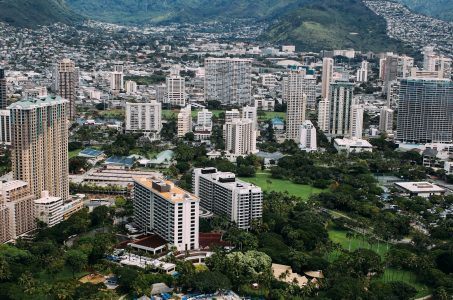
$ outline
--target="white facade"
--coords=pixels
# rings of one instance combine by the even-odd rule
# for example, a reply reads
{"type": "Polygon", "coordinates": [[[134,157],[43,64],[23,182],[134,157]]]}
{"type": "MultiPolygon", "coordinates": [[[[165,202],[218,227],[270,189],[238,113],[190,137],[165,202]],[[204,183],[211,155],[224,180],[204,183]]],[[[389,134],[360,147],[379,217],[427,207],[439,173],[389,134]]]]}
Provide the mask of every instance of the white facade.
{"type": "Polygon", "coordinates": [[[391,109],[387,107],[383,107],[380,111],[379,127],[379,131],[383,133],[392,133],[393,131],[393,127],[394,111],[391,109]]]}
{"type": "Polygon", "coordinates": [[[328,132],[329,128],[329,101],[326,99],[319,101],[318,108],[318,125],[320,130],[324,132],[328,132]]]}
{"type": "Polygon", "coordinates": [[[253,220],[261,221],[262,215],[262,208],[263,194],[261,188],[237,179],[234,173],[219,172],[214,168],[206,168],[204,169],[195,169],[193,173],[193,183],[192,185],[194,194],[200,198],[200,205],[204,208],[217,214],[226,216],[230,222],[235,222],[240,229],[249,229],[253,220]]]}
{"type": "Polygon", "coordinates": [[[257,108],[253,106],[246,106],[242,108],[242,119],[249,119],[253,121],[255,128],[255,130],[258,124],[257,108]]]}
{"type": "Polygon", "coordinates": [[[162,127],[162,111],[161,104],[156,101],[152,101],[147,103],[126,103],[126,132],[143,132],[143,134],[152,140],[155,140],[159,138],[162,127]]]}
{"type": "Polygon", "coordinates": [[[366,61],[362,61],[361,68],[360,67],[357,71],[357,82],[367,82],[368,80],[368,62],[366,61]]]}
{"type": "Polygon", "coordinates": [[[123,66],[121,65],[114,65],[114,70],[111,74],[110,79],[110,86],[112,93],[119,93],[124,87],[124,79],[123,66]]]}
{"type": "Polygon", "coordinates": [[[239,119],[241,115],[239,110],[235,109],[231,109],[233,110],[226,111],[225,114],[225,121],[226,123],[230,122],[234,119],[239,119]]]}
{"type": "Polygon", "coordinates": [[[350,134],[352,120],[351,116],[353,101],[353,84],[346,82],[337,82],[330,85],[330,92],[331,94],[329,104],[329,128],[328,133],[332,135],[343,136],[351,135],[350,134]]]}
{"type": "Polygon", "coordinates": [[[334,146],[337,150],[339,152],[353,153],[368,152],[372,152],[372,146],[368,141],[360,139],[352,139],[344,138],[342,139],[335,139],[334,142],[334,146]]]}
{"type": "Polygon", "coordinates": [[[252,99],[251,94],[252,83],[251,85],[252,62],[250,59],[230,58],[205,58],[205,100],[208,101],[215,100],[220,101],[224,104],[237,104],[242,105],[250,103],[252,99]]]}
{"type": "Polygon", "coordinates": [[[178,115],[177,126],[177,136],[180,137],[184,137],[187,133],[192,132],[192,123],[191,106],[189,105],[186,107],[181,109],[178,115]]]}
{"type": "Polygon", "coordinates": [[[305,120],[306,116],[307,96],[304,92],[304,86],[305,70],[298,70],[296,71],[290,71],[284,79],[283,97],[283,101],[287,102],[287,113],[286,134],[286,138],[293,140],[297,142],[300,137],[300,127],[305,120]]]}
{"type": "Polygon", "coordinates": [[[213,113],[206,109],[202,109],[204,110],[199,111],[197,115],[197,131],[212,131],[213,122],[212,121],[213,113]]]}
{"type": "Polygon", "coordinates": [[[37,219],[47,224],[48,227],[51,227],[59,223],[63,220],[63,200],[59,197],[54,197],[50,196],[48,191],[42,191],[41,198],[34,201],[35,213],[37,219]]]}
{"type": "Polygon", "coordinates": [[[127,94],[133,94],[137,93],[137,83],[134,81],[129,80],[125,82],[125,90],[127,94]]]}
{"type": "Polygon", "coordinates": [[[172,104],[170,105],[175,106],[184,107],[186,104],[186,97],[185,82],[185,78],[181,77],[181,76],[173,74],[166,78],[166,84],[167,88],[166,93],[167,100],[166,102],[172,104]]]}
{"type": "Polygon", "coordinates": [[[275,107],[275,100],[273,99],[269,99],[262,97],[261,97],[257,96],[259,97],[254,97],[254,105],[257,109],[259,111],[270,111],[270,112],[274,111],[275,107]]]}
{"type": "Polygon", "coordinates": [[[354,138],[358,138],[358,139],[362,138],[363,134],[363,123],[364,109],[362,105],[352,105],[351,108],[351,117],[350,132],[349,137],[354,138]]]}
{"type": "Polygon", "coordinates": [[[157,234],[168,242],[176,247],[178,251],[195,250],[199,248],[199,198],[188,192],[176,186],[172,182],[143,177],[134,179],[134,192],[133,196],[134,210],[134,220],[135,224],[138,228],[147,232],[152,232],[157,234]]]}
{"type": "Polygon", "coordinates": [[[301,126],[300,133],[301,134],[300,139],[300,144],[299,146],[301,150],[308,152],[317,151],[317,136],[316,129],[312,122],[310,120],[306,120],[301,126]]]}
{"type": "Polygon", "coordinates": [[[252,120],[248,119],[233,119],[232,121],[225,124],[225,150],[236,156],[241,156],[256,153],[256,133],[254,124],[252,120]]]}

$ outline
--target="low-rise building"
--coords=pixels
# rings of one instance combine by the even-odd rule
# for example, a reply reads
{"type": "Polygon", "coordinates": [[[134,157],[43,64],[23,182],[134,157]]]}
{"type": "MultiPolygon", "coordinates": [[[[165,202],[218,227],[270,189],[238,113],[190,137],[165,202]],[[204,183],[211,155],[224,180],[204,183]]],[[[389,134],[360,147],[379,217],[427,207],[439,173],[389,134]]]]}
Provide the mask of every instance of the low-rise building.
{"type": "Polygon", "coordinates": [[[445,194],[446,190],[443,188],[428,182],[396,182],[395,185],[398,189],[407,194],[411,197],[416,196],[427,198],[434,195],[441,195],[445,194]]]}
{"type": "Polygon", "coordinates": [[[368,141],[361,139],[354,139],[344,138],[342,139],[335,139],[334,142],[334,146],[337,150],[339,152],[355,153],[364,152],[372,152],[372,146],[368,141]]]}
{"type": "Polygon", "coordinates": [[[41,198],[34,201],[35,207],[35,215],[38,220],[45,223],[49,228],[59,223],[63,220],[63,200],[59,197],[54,197],[50,196],[48,191],[42,191],[41,198]]]}

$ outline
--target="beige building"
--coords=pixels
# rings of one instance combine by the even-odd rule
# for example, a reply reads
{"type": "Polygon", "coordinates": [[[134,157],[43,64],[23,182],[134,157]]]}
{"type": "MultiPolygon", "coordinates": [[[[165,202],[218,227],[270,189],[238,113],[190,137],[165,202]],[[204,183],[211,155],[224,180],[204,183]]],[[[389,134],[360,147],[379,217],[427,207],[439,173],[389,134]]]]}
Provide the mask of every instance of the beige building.
{"type": "Polygon", "coordinates": [[[177,130],[177,136],[180,137],[184,137],[186,133],[192,132],[192,123],[191,106],[189,105],[186,107],[181,109],[179,115],[178,113],[177,130]]]}
{"type": "Polygon", "coordinates": [[[49,227],[51,227],[63,221],[63,202],[60,197],[56,197],[50,196],[48,191],[43,191],[40,198],[34,201],[35,211],[35,218],[43,222],[49,227]]]}
{"type": "Polygon", "coordinates": [[[79,78],[79,74],[74,62],[69,59],[64,59],[57,63],[56,67],[54,80],[55,90],[57,94],[63,98],[68,100],[69,102],[67,109],[67,113],[70,120],[74,119],[76,111],[75,103],[76,97],[76,88],[78,84],[79,78]]]}
{"type": "Polygon", "coordinates": [[[60,197],[64,200],[69,199],[68,162],[68,131],[66,118],[69,102],[61,97],[49,97],[40,99],[23,99],[12,104],[7,108],[11,111],[12,159],[12,168],[14,179],[22,180],[28,183],[31,192],[36,198],[40,197],[42,191],[47,190],[52,196],[60,197]]]}
{"type": "Polygon", "coordinates": [[[232,121],[225,124],[225,150],[232,154],[236,156],[241,156],[256,153],[256,132],[254,122],[252,119],[233,119],[232,121]]]}
{"type": "Polygon", "coordinates": [[[306,118],[307,95],[304,93],[305,77],[305,70],[293,70],[295,71],[290,71],[284,79],[283,90],[283,99],[287,104],[287,115],[286,134],[286,138],[298,142],[300,137],[300,126],[302,125],[306,118]]]}
{"type": "Polygon", "coordinates": [[[322,89],[321,93],[322,99],[323,100],[329,97],[330,95],[330,83],[332,82],[334,61],[332,58],[324,58],[323,60],[322,75],[322,89]]]}
{"type": "Polygon", "coordinates": [[[15,239],[19,236],[35,229],[36,225],[34,210],[34,201],[35,197],[31,194],[27,183],[19,180],[15,180],[4,183],[0,183],[0,244],[15,239]]]}
{"type": "Polygon", "coordinates": [[[166,95],[167,99],[167,103],[170,103],[170,105],[175,106],[183,107],[187,104],[186,103],[185,78],[175,74],[172,74],[166,78],[166,84],[167,88],[166,95]]]}

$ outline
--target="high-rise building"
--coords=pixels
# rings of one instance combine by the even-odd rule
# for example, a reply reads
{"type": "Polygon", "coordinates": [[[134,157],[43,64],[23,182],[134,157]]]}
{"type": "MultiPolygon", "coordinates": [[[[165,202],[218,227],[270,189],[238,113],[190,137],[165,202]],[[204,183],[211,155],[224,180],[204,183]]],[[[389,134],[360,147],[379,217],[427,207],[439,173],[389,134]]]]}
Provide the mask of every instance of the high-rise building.
{"type": "Polygon", "coordinates": [[[409,78],[401,81],[397,122],[397,140],[402,142],[413,143],[448,142],[452,142],[453,126],[453,85],[452,81],[445,79],[417,79],[409,78]]]}
{"type": "Polygon", "coordinates": [[[5,110],[0,110],[0,144],[6,145],[10,145],[11,143],[11,128],[10,111],[7,109],[3,109],[5,110]]]}
{"type": "Polygon", "coordinates": [[[301,126],[300,133],[301,134],[299,148],[303,151],[309,152],[316,151],[317,151],[317,134],[316,129],[312,122],[310,120],[306,120],[301,126]]]}
{"type": "Polygon", "coordinates": [[[225,150],[234,155],[239,156],[247,155],[256,153],[256,133],[255,126],[253,120],[249,119],[233,119],[232,121],[225,124],[225,150]]]}
{"type": "Polygon", "coordinates": [[[0,110],[2,110],[6,109],[7,105],[7,92],[6,77],[5,72],[3,68],[0,68],[0,110]]]}
{"type": "Polygon", "coordinates": [[[143,103],[126,103],[126,123],[125,128],[126,132],[140,132],[142,133],[151,140],[155,140],[159,139],[161,128],[162,130],[162,116],[161,118],[162,111],[161,104],[156,101],[152,100],[151,102],[143,103]]]}
{"type": "Polygon", "coordinates": [[[127,80],[125,83],[125,90],[127,94],[135,94],[137,91],[137,84],[136,82],[131,80],[127,80]]]}
{"type": "Polygon", "coordinates": [[[252,100],[251,91],[252,83],[251,85],[252,62],[250,59],[231,58],[205,58],[205,100],[208,101],[215,100],[220,101],[224,104],[234,104],[241,105],[250,104],[252,100]]]}
{"type": "Polygon", "coordinates": [[[184,108],[181,108],[181,109],[178,115],[177,126],[177,136],[180,137],[184,137],[187,133],[192,132],[192,120],[191,109],[191,105],[189,105],[184,108]]]}
{"type": "Polygon", "coordinates": [[[354,138],[361,139],[363,135],[363,123],[364,109],[362,105],[354,104],[355,105],[351,105],[351,109],[350,118],[351,118],[350,131],[349,137],[354,138]]]}
{"type": "Polygon", "coordinates": [[[67,113],[70,120],[74,119],[76,112],[76,108],[75,104],[77,91],[76,90],[79,80],[78,76],[79,72],[77,70],[73,61],[69,59],[64,59],[59,61],[55,67],[54,87],[56,92],[56,94],[69,101],[69,103],[67,106],[67,113]]]}
{"type": "Polygon", "coordinates": [[[434,47],[432,46],[427,46],[423,48],[424,59],[423,62],[423,69],[426,71],[435,71],[435,65],[436,55],[434,51],[434,47]]]}
{"type": "Polygon", "coordinates": [[[362,67],[357,70],[357,82],[367,82],[368,80],[368,62],[366,61],[362,61],[361,66],[362,67]]]}
{"type": "Polygon", "coordinates": [[[287,102],[287,115],[286,134],[286,138],[293,140],[297,142],[300,137],[300,127],[305,120],[306,116],[307,96],[303,91],[304,87],[305,70],[290,70],[284,79],[283,97],[283,101],[287,102]]]}
{"type": "Polygon", "coordinates": [[[398,57],[398,61],[397,76],[398,79],[401,79],[409,77],[411,73],[411,70],[414,66],[414,59],[411,57],[404,55],[398,57]]]}
{"type": "Polygon", "coordinates": [[[383,107],[380,111],[379,127],[379,131],[382,133],[392,133],[393,131],[393,126],[394,110],[391,109],[387,107],[383,107]]]}
{"type": "Polygon", "coordinates": [[[69,101],[60,97],[46,97],[48,98],[35,99],[31,98],[19,100],[8,107],[11,113],[11,118],[12,170],[15,179],[24,181],[28,183],[31,192],[36,198],[40,197],[42,191],[47,190],[52,196],[59,197],[66,201],[69,197],[68,164],[68,131],[66,119],[69,101]]]}
{"type": "Polygon", "coordinates": [[[199,198],[176,186],[171,182],[148,178],[134,178],[134,185],[133,201],[134,209],[134,223],[138,228],[147,232],[152,232],[157,234],[168,242],[176,247],[178,251],[194,250],[199,248],[199,198]]]}
{"type": "Polygon", "coordinates": [[[204,110],[199,111],[197,115],[197,130],[200,131],[212,131],[213,121],[212,123],[212,119],[213,113],[206,109],[202,109],[204,110]]]}
{"type": "Polygon", "coordinates": [[[50,196],[48,191],[42,191],[40,199],[34,200],[35,216],[38,220],[44,223],[49,227],[55,226],[63,220],[63,201],[60,197],[56,197],[50,196]]]}
{"type": "Polygon", "coordinates": [[[236,178],[234,173],[220,172],[214,168],[207,168],[203,169],[199,168],[194,170],[193,174],[192,185],[194,194],[200,198],[200,205],[204,208],[219,215],[225,216],[230,222],[235,222],[240,229],[248,230],[254,220],[261,221],[262,215],[262,208],[263,194],[261,188],[252,184],[240,180],[236,178]]]}
{"type": "Polygon", "coordinates": [[[234,119],[239,119],[241,116],[241,114],[239,110],[237,109],[231,109],[233,110],[226,111],[225,114],[225,123],[231,122],[234,119]]]}
{"type": "Polygon", "coordinates": [[[115,65],[114,68],[113,72],[111,74],[110,80],[110,84],[111,90],[113,94],[117,94],[121,92],[123,90],[124,86],[124,78],[123,65],[115,65]]]}
{"type": "Polygon", "coordinates": [[[242,118],[245,119],[249,119],[253,121],[256,130],[257,124],[258,126],[258,121],[257,108],[254,106],[250,106],[246,105],[248,106],[243,107],[241,112],[242,114],[242,118]]]}
{"type": "Polygon", "coordinates": [[[330,88],[329,115],[329,128],[328,133],[332,135],[341,136],[346,136],[350,134],[351,116],[351,107],[353,104],[353,92],[354,84],[347,82],[334,82],[336,83],[331,83],[330,88]]]}
{"type": "Polygon", "coordinates": [[[173,106],[185,107],[186,103],[185,78],[175,74],[172,74],[166,78],[166,83],[167,89],[166,94],[167,100],[166,102],[173,106]]]}
{"type": "Polygon", "coordinates": [[[36,228],[36,224],[34,210],[34,205],[33,201],[35,198],[30,192],[28,184],[25,181],[13,180],[3,183],[0,182],[0,244],[14,239],[23,234],[30,232],[36,228]]]}
{"type": "Polygon", "coordinates": [[[325,99],[319,102],[318,107],[318,126],[321,131],[326,133],[329,131],[330,125],[330,113],[329,115],[330,104],[329,100],[325,99]]]}
{"type": "Polygon", "coordinates": [[[322,78],[322,83],[321,81],[322,86],[321,95],[322,99],[320,100],[324,100],[330,96],[330,90],[329,92],[330,86],[331,81],[332,83],[334,60],[331,58],[326,58],[328,57],[324,58],[323,57],[322,78]]]}
{"type": "Polygon", "coordinates": [[[388,88],[391,82],[395,81],[397,80],[398,72],[398,55],[390,55],[385,58],[384,69],[383,78],[384,84],[383,89],[383,93],[387,94],[388,88]]]}

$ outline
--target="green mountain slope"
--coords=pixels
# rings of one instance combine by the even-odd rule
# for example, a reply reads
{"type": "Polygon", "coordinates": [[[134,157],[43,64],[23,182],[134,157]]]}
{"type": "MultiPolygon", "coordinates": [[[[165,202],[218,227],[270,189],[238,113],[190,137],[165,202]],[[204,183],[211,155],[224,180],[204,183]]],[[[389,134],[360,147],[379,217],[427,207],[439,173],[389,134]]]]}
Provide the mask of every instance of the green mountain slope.
{"type": "Polygon", "coordinates": [[[33,27],[37,25],[43,25],[57,22],[68,23],[79,20],[81,17],[73,13],[63,0],[0,0],[0,21],[2,21],[17,26],[33,27]]]}
{"type": "Polygon", "coordinates": [[[304,3],[312,0],[257,0],[253,1],[245,0],[66,0],[69,5],[75,10],[88,17],[99,20],[118,23],[156,23],[170,21],[197,21],[209,19],[217,19],[234,17],[237,18],[266,18],[275,16],[286,12],[290,9],[298,7],[304,3]]]}
{"type": "Polygon", "coordinates": [[[310,4],[305,6],[290,13],[269,29],[264,38],[274,42],[283,43],[294,43],[302,49],[313,50],[330,49],[353,48],[357,50],[372,50],[376,51],[387,50],[392,50],[401,47],[400,43],[389,38],[386,34],[386,24],[384,19],[376,15],[363,4],[361,0],[318,0],[310,4]]]}
{"type": "Polygon", "coordinates": [[[430,16],[448,21],[453,21],[453,0],[396,0],[399,2],[404,4],[414,11],[420,13],[430,16]]]}

